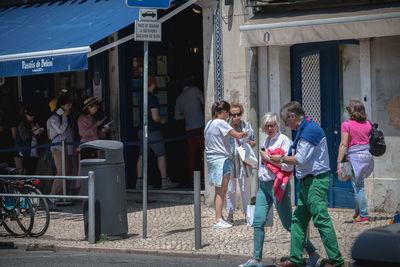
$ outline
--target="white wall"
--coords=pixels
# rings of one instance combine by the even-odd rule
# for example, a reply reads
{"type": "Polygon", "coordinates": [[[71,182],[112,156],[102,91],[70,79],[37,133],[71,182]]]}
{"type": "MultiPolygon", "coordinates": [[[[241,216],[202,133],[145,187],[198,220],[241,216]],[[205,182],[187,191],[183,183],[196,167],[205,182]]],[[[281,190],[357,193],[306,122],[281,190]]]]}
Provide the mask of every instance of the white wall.
{"type": "Polygon", "coordinates": [[[383,210],[389,212],[400,212],[400,166],[399,162],[400,146],[400,36],[394,36],[392,37],[387,37],[371,39],[371,76],[372,98],[372,120],[377,123],[384,133],[387,150],[383,156],[374,158],[375,162],[375,168],[373,174],[373,179],[366,179],[366,191],[369,208],[372,210],[383,210]]]}
{"type": "Polygon", "coordinates": [[[345,113],[346,121],[348,118],[347,113],[344,107],[348,106],[350,99],[360,99],[361,92],[360,73],[360,45],[356,44],[344,44],[340,47],[342,62],[342,104],[341,111],[345,113]]]}
{"type": "Polygon", "coordinates": [[[372,103],[372,120],[378,123],[380,128],[383,130],[387,144],[387,152],[381,157],[375,159],[376,167],[373,174],[377,178],[400,178],[400,161],[398,156],[400,153],[400,35],[394,37],[376,38],[371,41],[371,66],[372,92],[373,96],[372,103]]]}

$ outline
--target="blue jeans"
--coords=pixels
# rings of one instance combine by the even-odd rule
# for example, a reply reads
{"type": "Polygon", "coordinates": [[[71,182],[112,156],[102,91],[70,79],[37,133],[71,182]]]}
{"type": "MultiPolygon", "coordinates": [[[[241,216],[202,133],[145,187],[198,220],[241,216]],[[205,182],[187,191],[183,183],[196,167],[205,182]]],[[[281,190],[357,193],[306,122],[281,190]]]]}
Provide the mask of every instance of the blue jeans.
{"type": "Polygon", "coordinates": [[[365,195],[364,184],[364,178],[361,178],[361,177],[356,180],[355,181],[354,176],[351,177],[351,181],[354,191],[354,197],[356,206],[355,211],[355,212],[360,214],[361,217],[368,217],[368,212],[367,203],[365,195]]]}
{"type": "MultiPolygon", "coordinates": [[[[289,182],[287,186],[281,203],[278,202],[273,193],[273,189],[274,181],[270,181],[266,182],[260,181],[259,184],[259,190],[257,194],[255,211],[253,224],[254,230],[254,253],[253,258],[257,260],[262,260],[262,255],[265,232],[264,228],[269,210],[272,208],[272,204],[274,204],[276,208],[281,221],[282,225],[286,230],[290,232],[291,228],[292,217],[291,194],[291,188],[289,182]]],[[[312,243],[308,239],[306,240],[305,249],[309,255],[316,250],[312,243]]]]}

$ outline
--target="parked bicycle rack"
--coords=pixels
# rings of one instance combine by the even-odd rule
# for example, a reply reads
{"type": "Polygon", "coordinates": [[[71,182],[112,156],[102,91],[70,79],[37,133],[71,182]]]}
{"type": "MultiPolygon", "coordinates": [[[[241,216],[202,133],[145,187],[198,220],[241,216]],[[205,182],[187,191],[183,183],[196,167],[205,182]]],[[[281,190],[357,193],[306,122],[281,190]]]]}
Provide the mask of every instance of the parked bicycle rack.
{"type": "Polygon", "coordinates": [[[20,178],[25,179],[46,179],[50,180],[54,179],[73,180],[88,180],[88,196],[66,195],[43,195],[21,194],[8,194],[0,193],[0,197],[15,197],[38,198],[46,198],[69,199],[88,199],[88,238],[89,244],[95,244],[95,185],[94,180],[95,174],[93,171],[89,171],[87,176],[51,176],[29,175],[0,175],[0,178],[16,179],[20,178]]]}

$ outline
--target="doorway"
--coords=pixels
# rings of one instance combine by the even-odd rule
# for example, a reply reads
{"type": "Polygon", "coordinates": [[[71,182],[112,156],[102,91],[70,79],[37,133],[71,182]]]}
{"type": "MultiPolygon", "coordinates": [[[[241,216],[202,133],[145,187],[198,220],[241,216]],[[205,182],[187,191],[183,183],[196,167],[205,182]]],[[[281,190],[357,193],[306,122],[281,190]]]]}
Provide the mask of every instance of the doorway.
{"type": "MultiPolygon", "coordinates": [[[[300,102],[303,106],[307,115],[315,122],[321,126],[326,135],[329,153],[331,172],[331,186],[328,193],[329,206],[337,208],[354,208],[355,204],[354,202],[353,191],[350,181],[343,182],[338,180],[336,172],[337,164],[337,156],[340,139],[342,100],[341,79],[342,75],[340,55],[340,44],[343,42],[335,41],[330,42],[325,42],[301,44],[295,45],[291,47],[291,99],[300,102]]],[[[296,179],[296,191],[298,187],[296,179]]]]}

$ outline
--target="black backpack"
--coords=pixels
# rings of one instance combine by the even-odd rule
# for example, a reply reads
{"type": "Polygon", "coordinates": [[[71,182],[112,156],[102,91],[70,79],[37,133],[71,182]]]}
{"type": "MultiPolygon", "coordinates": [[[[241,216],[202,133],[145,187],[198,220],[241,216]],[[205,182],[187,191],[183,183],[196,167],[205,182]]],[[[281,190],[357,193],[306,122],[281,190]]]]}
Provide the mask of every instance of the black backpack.
{"type": "Polygon", "coordinates": [[[378,129],[378,124],[372,123],[369,121],[372,127],[370,137],[370,142],[369,140],[370,147],[369,152],[374,156],[380,156],[384,154],[386,150],[386,146],[384,138],[384,135],[382,131],[378,129]]]}

